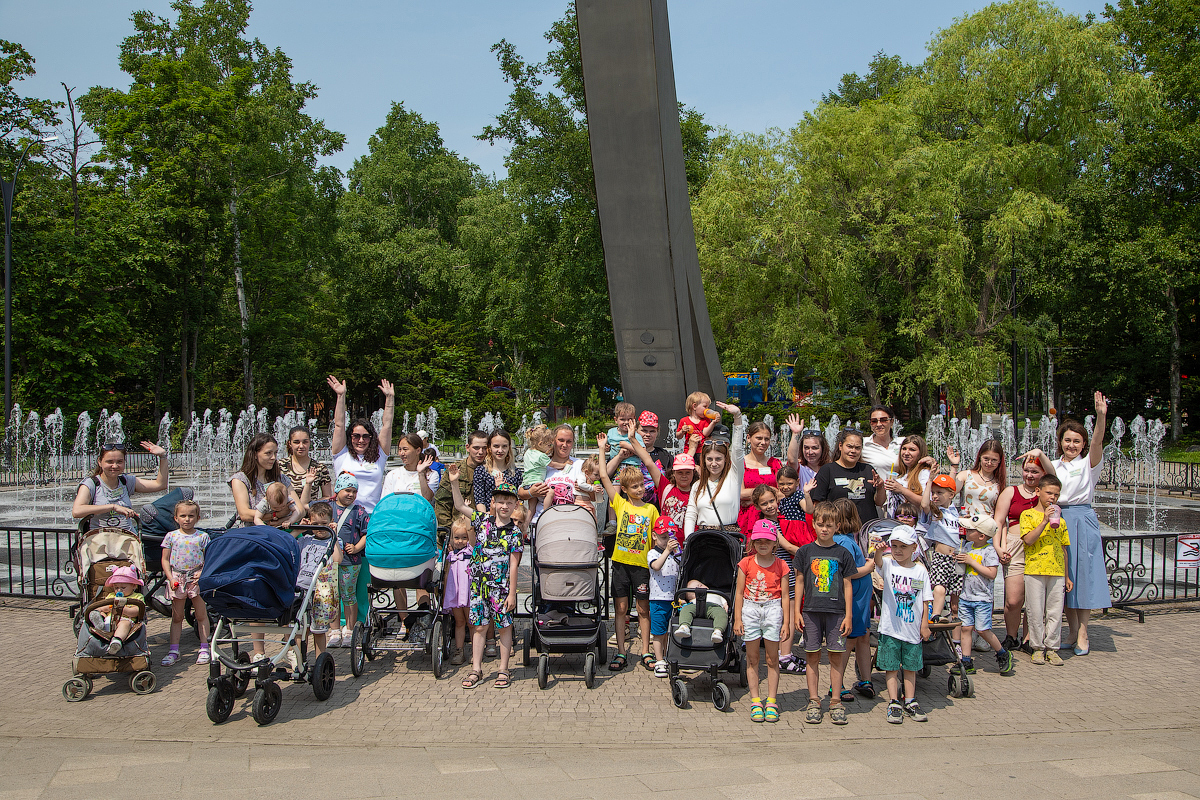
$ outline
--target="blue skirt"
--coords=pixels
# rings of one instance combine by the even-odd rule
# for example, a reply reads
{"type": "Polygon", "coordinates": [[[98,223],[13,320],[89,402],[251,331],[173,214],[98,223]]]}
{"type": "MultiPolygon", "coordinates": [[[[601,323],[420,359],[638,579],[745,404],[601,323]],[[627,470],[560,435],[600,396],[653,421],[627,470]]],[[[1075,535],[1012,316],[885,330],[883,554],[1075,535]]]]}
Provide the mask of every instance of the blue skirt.
{"type": "Polygon", "coordinates": [[[1065,607],[1071,609],[1105,609],[1113,606],[1104,559],[1103,543],[1096,513],[1090,504],[1062,505],[1062,518],[1066,522],[1070,541],[1067,553],[1067,576],[1074,585],[1066,594],[1065,607]]]}

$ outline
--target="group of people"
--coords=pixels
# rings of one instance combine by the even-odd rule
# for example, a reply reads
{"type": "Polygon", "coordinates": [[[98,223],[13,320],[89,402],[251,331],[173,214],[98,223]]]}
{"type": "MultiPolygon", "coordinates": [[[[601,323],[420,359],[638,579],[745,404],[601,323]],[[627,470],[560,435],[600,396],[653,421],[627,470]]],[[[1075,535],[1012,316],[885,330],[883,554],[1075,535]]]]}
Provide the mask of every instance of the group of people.
{"type": "MultiPolygon", "coordinates": [[[[877,668],[886,673],[888,722],[926,719],[915,698],[914,680],[931,626],[961,621],[962,670],[974,674],[973,635],[987,640],[1002,674],[1012,674],[1014,650],[1029,652],[1033,664],[1059,665],[1061,617],[1068,618],[1068,646],[1077,656],[1089,653],[1088,621],[1093,610],[1111,606],[1098,522],[1090,504],[1100,472],[1107,402],[1097,391],[1094,434],[1070,420],[1057,430],[1058,458],[1034,450],[1021,456],[1022,483],[1008,486],[1004,448],[995,440],[985,441],[968,470],[950,448],[944,474],[920,435],[894,438],[892,413],[882,405],[870,409],[868,435],[853,427],[839,431],[832,451],[822,431],[805,429],[795,414],[786,420],[793,435],[784,461],[770,456],[773,431],[761,421],[747,424],[739,408],[696,392],[688,396],[676,434],[686,447],[676,455],[658,446],[659,421],[655,413],[618,402],[611,430],[597,437],[597,454],[577,459],[572,426],[530,429],[520,459],[506,431],[469,433],[463,460],[444,466],[422,435],[405,433],[396,445],[397,467],[387,470],[395,396],[389,381],[379,384],[386,403],[379,431],[365,418],[345,424],[346,383],[329,376],[335,395],[332,470],[311,457],[312,435],[303,426],[292,429],[282,458],[273,437],[262,433],[250,440],[241,469],[229,479],[238,524],[287,526],[302,519],[328,525],[341,541],[337,563],[315,577],[313,626],[319,648],[347,646],[370,580],[361,567],[369,516],[385,492],[414,492],[426,498],[449,535],[445,605],[457,620],[452,663],[464,663],[469,629],[473,664],[463,688],[479,685],[484,657],[501,656],[496,687],[508,687],[516,577],[521,549],[545,508],[562,502],[583,506],[595,514],[598,541],[611,563],[609,589],[615,613],[616,650],[607,668],[617,673],[634,658],[629,618],[635,608],[641,665],[666,678],[666,636],[689,636],[694,596],[674,631],[669,631],[682,549],[697,530],[718,529],[745,542],[731,608],[710,594],[710,612],[732,614],[734,632],[745,644],[754,721],[777,721],[780,673],[807,675],[807,722],[818,724],[826,713],[819,692],[820,651],[827,651],[831,678],[827,709],[832,723],[847,723],[846,703],[875,694],[869,636],[872,615],[879,614],[877,668]],[[992,633],[993,584],[1000,573],[1004,582],[1004,639],[992,633]],[[865,524],[882,517],[896,520],[889,541],[863,534],[865,524]],[[767,696],[759,696],[760,660],[767,666],[767,696]],[[853,653],[857,680],[847,689],[844,680],[853,653]]],[[[160,457],[159,474],[153,481],[124,472],[124,445],[105,446],[93,477],[81,482],[72,512],[93,526],[130,526],[133,494],[167,489],[165,452],[148,442],[142,445],[160,457]]],[[[191,504],[176,510],[181,533],[164,549],[164,568],[179,604],[165,665],[176,663],[184,600],[190,597],[204,620],[195,585],[204,554],[198,508],[191,504]]]]}

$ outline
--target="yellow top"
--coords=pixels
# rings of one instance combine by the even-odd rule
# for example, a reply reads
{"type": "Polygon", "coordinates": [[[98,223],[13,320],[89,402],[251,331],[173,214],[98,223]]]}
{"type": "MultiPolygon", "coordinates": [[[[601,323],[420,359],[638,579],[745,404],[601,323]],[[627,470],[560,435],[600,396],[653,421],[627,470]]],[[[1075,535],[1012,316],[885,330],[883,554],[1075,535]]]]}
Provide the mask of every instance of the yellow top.
{"type": "MultiPolygon", "coordinates": [[[[1060,520],[1057,528],[1047,525],[1034,543],[1024,545],[1025,559],[1025,575],[1065,576],[1066,571],[1064,547],[1071,544],[1065,520],[1060,520]]],[[[1035,508],[1024,511],[1020,518],[1020,528],[1022,536],[1026,535],[1040,524],[1045,514],[1035,508]]]]}

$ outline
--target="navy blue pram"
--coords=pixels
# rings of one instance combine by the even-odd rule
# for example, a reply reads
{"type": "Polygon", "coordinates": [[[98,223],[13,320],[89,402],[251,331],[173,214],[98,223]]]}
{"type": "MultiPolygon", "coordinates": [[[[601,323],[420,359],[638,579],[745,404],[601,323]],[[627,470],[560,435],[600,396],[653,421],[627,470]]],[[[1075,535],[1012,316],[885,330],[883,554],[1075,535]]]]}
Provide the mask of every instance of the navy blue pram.
{"type": "Polygon", "coordinates": [[[238,619],[277,620],[286,617],[294,606],[296,582],[300,567],[300,549],[294,536],[273,527],[259,526],[232,530],[211,541],[205,553],[205,562],[199,582],[199,592],[211,614],[238,619]]]}

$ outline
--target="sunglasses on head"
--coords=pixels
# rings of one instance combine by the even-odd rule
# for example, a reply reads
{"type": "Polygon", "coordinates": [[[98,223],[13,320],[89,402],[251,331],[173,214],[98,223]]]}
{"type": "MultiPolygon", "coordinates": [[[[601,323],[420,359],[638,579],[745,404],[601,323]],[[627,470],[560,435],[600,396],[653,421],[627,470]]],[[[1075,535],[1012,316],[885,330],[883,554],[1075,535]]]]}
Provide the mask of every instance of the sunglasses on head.
{"type": "Polygon", "coordinates": [[[801,437],[818,436],[822,436],[822,431],[815,429],[805,429],[800,433],[801,437]]]}
{"type": "Polygon", "coordinates": [[[126,447],[124,442],[110,442],[102,445],[100,449],[102,453],[113,451],[125,451],[126,447]]]}

